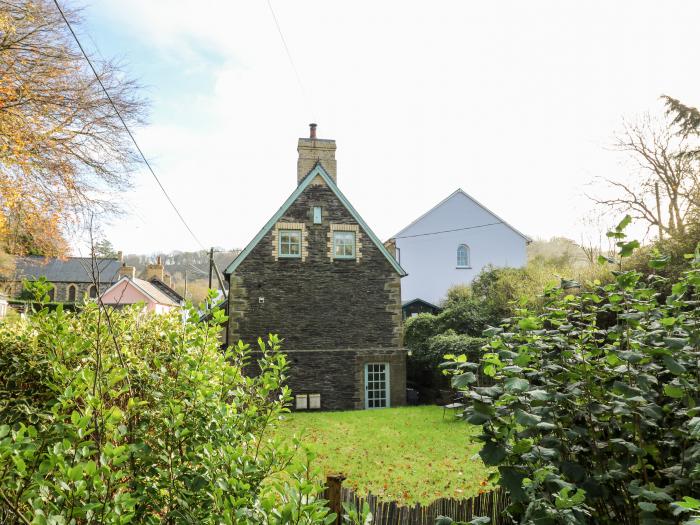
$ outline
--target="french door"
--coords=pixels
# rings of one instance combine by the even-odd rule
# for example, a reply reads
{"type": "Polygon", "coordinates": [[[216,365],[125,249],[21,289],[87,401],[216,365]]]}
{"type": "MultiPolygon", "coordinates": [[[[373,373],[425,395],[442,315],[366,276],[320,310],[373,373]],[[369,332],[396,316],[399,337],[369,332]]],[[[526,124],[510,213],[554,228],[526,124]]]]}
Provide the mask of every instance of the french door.
{"type": "Polygon", "coordinates": [[[390,389],[389,366],[387,363],[367,363],[365,366],[365,408],[369,409],[376,408],[384,408],[390,406],[390,389]]]}

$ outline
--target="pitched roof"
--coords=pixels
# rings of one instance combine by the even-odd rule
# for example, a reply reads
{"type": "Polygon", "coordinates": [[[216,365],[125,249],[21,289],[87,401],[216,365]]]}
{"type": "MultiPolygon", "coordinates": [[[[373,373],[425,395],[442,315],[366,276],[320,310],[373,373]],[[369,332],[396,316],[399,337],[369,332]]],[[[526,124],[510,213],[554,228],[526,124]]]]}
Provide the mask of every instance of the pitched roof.
{"type": "MultiPolygon", "coordinates": [[[[118,286],[125,281],[129,283],[142,293],[148,297],[156,303],[171,306],[179,306],[181,302],[173,300],[170,296],[165,293],[158,287],[151,282],[138,278],[131,278],[124,275],[119,281],[103,292],[103,296],[118,286]]],[[[168,286],[163,283],[163,285],[168,286]]]]}
{"type": "Polygon", "coordinates": [[[416,298],[402,302],[402,308],[406,308],[406,307],[415,303],[420,303],[425,305],[436,310],[442,310],[442,308],[423,299],[419,298],[416,298]]]}
{"type": "MultiPolygon", "coordinates": [[[[49,282],[93,283],[93,259],[88,257],[69,257],[65,259],[53,258],[47,258],[39,256],[15,257],[15,280],[34,279],[44,276],[49,282]]],[[[94,272],[99,275],[99,282],[109,284],[118,279],[121,262],[115,258],[96,258],[94,272]]]]}
{"type": "Polygon", "coordinates": [[[250,253],[253,249],[272,228],[276,223],[309,185],[316,176],[320,176],[361,227],[399,275],[403,276],[407,275],[400,265],[376,236],[332,180],[321,164],[317,163],[315,167],[311,170],[290,196],[273,216],[251,241],[233,261],[226,269],[224,273],[228,275],[233,272],[250,253]]]}
{"type": "MultiPolygon", "coordinates": [[[[470,200],[479,207],[499,221],[493,224],[502,224],[509,228],[514,232],[525,239],[528,244],[532,239],[524,234],[508,223],[496,214],[460,188],[458,189],[413,221],[389,239],[394,239],[398,238],[411,227],[416,224],[435,210],[451,199],[456,195],[461,194],[470,200]]],[[[464,227],[466,229],[474,227],[478,227],[478,225],[468,225],[464,227]]]]}
{"type": "Polygon", "coordinates": [[[184,298],[172,288],[164,282],[157,278],[154,277],[149,280],[149,282],[163,293],[179,304],[184,301],[184,298]]]}

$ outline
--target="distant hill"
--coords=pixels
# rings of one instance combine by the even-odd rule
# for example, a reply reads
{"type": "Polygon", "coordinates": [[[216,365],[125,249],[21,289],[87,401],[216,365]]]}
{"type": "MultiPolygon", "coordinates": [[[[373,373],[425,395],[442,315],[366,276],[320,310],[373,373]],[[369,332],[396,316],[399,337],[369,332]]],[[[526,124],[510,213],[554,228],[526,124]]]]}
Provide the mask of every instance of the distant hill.
{"type": "MultiPolygon", "coordinates": [[[[147,264],[152,263],[160,256],[164,264],[166,272],[172,276],[174,289],[184,295],[185,289],[185,277],[187,277],[187,298],[196,303],[200,302],[206,295],[208,287],[209,259],[209,251],[200,250],[193,252],[174,251],[169,253],[135,254],[124,255],[125,264],[136,267],[136,274],[140,275],[144,271],[147,264]]],[[[215,249],[214,262],[222,274],[225,269],[241,251],[240,249],[220,249],[215,249]]],[[[214,273],[212,287],[218,290],[219,284],[214,273]]]]}

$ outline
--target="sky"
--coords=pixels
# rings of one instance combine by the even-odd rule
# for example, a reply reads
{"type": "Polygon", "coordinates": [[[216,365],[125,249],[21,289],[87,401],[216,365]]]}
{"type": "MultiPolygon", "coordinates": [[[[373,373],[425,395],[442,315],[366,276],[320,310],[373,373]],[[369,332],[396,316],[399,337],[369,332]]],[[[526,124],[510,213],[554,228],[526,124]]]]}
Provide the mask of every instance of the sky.
{"type": "MultiPolygon", "coordinates": [[[[100,56],[119,58],[128,74],[140,81],[151,104],[147,124],[136,129],[136,138],[184,218],[204,247],[243,248],[296,187],[297,137],[308,137],[308,123],[318,122],[318,137],[337,140],[338,185],[381,240],[387,239],[460,187],[532,239],[565,236],[578,241],[589,233],[593,206],[586,194],[606,195],[610,190],[596,179],[629,176],[629,164],[623,154],[609,148],[624,119],[647,112],[662,113],[659,97],[666,93],[694,107],[700,105],[700,48],[695,41],[700,2],[594,1],[401,1],[270,0],[301,80],[301,87],[278,32],[267,0],[88,0],[78,34],[87,48],[100,56]]],[[[201,248],[180,222],[147,170],[134,174],[134,189],[118,197],[127,212],[117,219],[102,218],[102,231],[117,249],[129,253],[152,253],[201,248]]],[[[613,225],[620,216],[610,213],[602,220],[613,225]]]]}

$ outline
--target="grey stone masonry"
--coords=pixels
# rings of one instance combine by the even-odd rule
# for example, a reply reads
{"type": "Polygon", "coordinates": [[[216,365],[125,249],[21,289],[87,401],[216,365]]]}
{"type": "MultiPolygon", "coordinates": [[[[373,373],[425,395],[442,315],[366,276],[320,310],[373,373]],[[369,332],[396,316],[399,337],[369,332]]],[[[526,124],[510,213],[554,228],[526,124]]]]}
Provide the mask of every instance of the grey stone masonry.
{"type": "Polygon", "coordinates": [[[282,227],[273,226],[228,277],[230,286],[229,301],[228,343],[233,344],[239,340],[253,344],[259,338],[275,332],[283,339],[282,348],[290,358],[289,384],[294,394],[321,394],[322,409],[348,409],[364,407],[364,368],[366,363],[388,363],[392,406],[405,405],[405,351],[402,347],[400,275],[321,177],[317,176],[277,221],[282,227]],[[356,257],[348,259],[332,258],[329,231],[356,231],[356,257]],[[292,228],[302,232],[302,250],[298,258],[284,258],[278,252],[278,230],[292,228]],[[313,223],[313,207],[322,207],[321,224],[313,223]]]}

